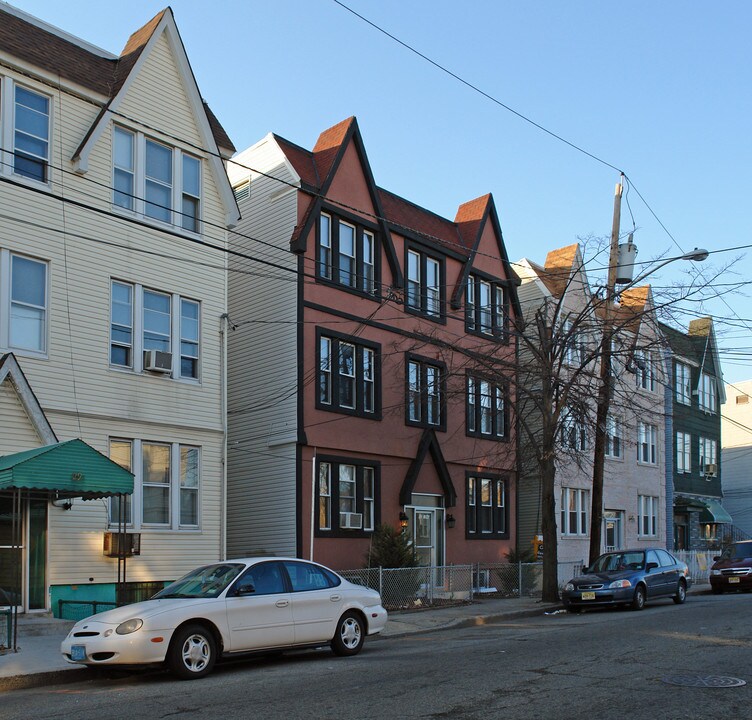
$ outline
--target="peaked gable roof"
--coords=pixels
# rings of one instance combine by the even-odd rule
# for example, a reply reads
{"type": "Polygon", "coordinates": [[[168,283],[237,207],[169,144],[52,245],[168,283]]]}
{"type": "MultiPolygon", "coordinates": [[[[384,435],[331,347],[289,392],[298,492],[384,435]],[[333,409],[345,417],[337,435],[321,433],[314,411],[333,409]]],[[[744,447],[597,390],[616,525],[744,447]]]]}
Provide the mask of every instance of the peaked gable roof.
{"type": "Polygon", "coordinates": [[[444,493],[445,507],[452,507],[456,505],[457,495],[437,438],[434,429],[425,429],[422,435],[416,455],[407,471],[400,493],[400,505],[412,505],[412,494],[420,472],[427,455],[430,454],[444,493]]]}
{"type": "Polygon", "coordinates": [[[57,437],[28,381],[21,367],[13,353],[8,353],[0,357],[0,385],[4,382],[9,380],[13,385],[21,403],[35,430],[45,444],[57,443],[57,437]]]}
{"type": "MultiPolygon", "coordinates": [[[[166,14],[173,15],[169,8],[162,11],[131,35],[120,56],[115,56],[4,3],[0,3],[0,50],[57,77],[58,76],[111,100],[118,93],[129,76],[148,41],[166,14]]],[[[206,105],[205,110],[217,145],[231,154],[235,149],[227,134],[206,105]]]]}

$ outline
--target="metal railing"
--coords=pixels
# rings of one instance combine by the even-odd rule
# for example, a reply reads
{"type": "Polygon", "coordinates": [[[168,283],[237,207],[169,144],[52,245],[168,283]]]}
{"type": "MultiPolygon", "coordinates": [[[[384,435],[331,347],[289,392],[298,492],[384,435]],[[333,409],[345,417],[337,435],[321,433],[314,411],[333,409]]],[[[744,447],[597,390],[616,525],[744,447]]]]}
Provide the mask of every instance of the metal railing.
{"type": "MultiPolygon", "coordinates": [[[[441,605],[458,604],[471,601],[477,597],[513,598],[526,597],[539,597],[542,593],[543,563],[475,563],[477,564],[405,568],[367,568],[340,572],[346,579],[371,588],[380,593],[384,607],[390,610],[402,610],[441,605]]],[[[558,584],[562,584],[572,577],[580,573],[583,562],[558,563],[558,584]]]]}

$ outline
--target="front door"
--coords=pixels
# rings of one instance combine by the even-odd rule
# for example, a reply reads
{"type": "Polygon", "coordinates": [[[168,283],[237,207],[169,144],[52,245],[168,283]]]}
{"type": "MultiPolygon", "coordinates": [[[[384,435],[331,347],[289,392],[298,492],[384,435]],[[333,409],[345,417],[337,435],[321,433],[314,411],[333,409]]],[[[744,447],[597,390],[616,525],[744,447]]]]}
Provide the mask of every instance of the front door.
{"type": "Polygon", "coordinates": [[[606,552],[617,550],[622,548],[622,525],[623,515],[622,511],[604,510],[604,531],[603,535],[606,552]]]}
{"type": "Polygon", "coordinates": [[[419,566],[434,566],[437,564],[436,559],[436,536],[434,514],[435,511],[431,510],[416,509],[415,513],[414,532],[414,545],[419,566]]]}

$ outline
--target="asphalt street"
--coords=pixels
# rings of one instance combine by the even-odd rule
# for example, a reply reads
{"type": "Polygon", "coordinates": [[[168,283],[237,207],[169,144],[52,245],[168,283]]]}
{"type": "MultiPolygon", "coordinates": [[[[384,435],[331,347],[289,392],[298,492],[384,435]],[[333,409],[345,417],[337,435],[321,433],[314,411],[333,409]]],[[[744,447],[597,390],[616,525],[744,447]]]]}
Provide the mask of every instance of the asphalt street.
{"type": "Polygon", "coordinates": [[[589,611],[580,615],[560,614],[512,620],[395,638],[369,639],[362,653],[354,658],[336,658],[327,649],[226,663],[203,681],[181,682],[162,672],[120,673],[91,678],[85,682],[5,693],[0,702],[0,716],[5,720],[59,718],[94,720],[149,718],[255,718],[289,720],[317,718],[379,719],[412,718],[475,720],[492,718],[604,720],[612,718],[747,718],[752,701],[752,627],[749,622],[751,594],[715,596],[693,594],[682,607],[664,600],[638,612],[622,610],[589,611]],[[712,687],[708,684],[739,685],[735,687],[712,687]]]}

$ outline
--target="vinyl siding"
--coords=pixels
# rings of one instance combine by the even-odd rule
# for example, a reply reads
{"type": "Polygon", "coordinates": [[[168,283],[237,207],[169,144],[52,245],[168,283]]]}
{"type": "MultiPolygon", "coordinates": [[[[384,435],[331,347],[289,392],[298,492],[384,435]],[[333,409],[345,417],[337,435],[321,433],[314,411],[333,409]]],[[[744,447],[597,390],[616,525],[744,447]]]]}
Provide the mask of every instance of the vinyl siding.
{"type": "MultiPolygon", "coordinates": [[[[291,555],[296,554],[296,501],[297,369],[299,360],[297,345],[297,258],[289,250],[289,240],[297,219],[297,193],[279,182],[254,173],[250,199],[241,203],[242,220],[231,240],[233,248],[254,257],[259,257],[291,270],[287,271],[242,258],[231,258],[229,318],[238,327],[229,335],[228,396],[229,449],[228,454],[228,555],[240,556],[258,552],[291,555]]],[[[244,153],[241,162],[276,177],[292,181],[274,141],[260,144],[250,156],[244,153]]]]}
{"type": "MultiPolygon", "coordinates": [[[[201,447],[200,531],[142,531],[142,556],[128,560],[128,580],[171,580],[200,563],[217,560],[222,554],[223,520],[223,436],[221,317],[226,310],[225,211],[207,161],[202,162],[202,238],[221,249],[205,248],[170,228],[140,223],[112,207],[112,124],[107,125],[91,151],[86,175],[75,175],[71,160],[100,111],[102,98],[82,99],[17,76],[18,81],[49,96],[52,119],[50,189],[39,193],[21,184],[3,183],[0,200],[0,248],[48,261],[48,346],[44,356],[16,350],[15,355],[60,441],[79,437],[106,455],[110,438],[136,438],[201,447]],[[110,287],[113,278],[200,302],[200,382],[194,382],[109,367],[110,287]]],[[[169,45],[163,35],[143,63],[140,75],[130,82],[119,111],[133,120],[132,128],[164,128],[160,138],[204,158],[201,136],[169,45]]],[[[107,501],[76,501],[70,510],[49,506],[48,583],[52,585],[115,582],[118,562],[102,557],[102,534],[107,528],[107,501]]],[[[22,409],[13,400],[6,383],[0,393],[0,452],[11,452],[40,444],[22,409]]],[[[172,349],[179,363],[179,347],[174,341],[172,349]]]]}

